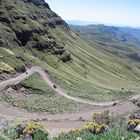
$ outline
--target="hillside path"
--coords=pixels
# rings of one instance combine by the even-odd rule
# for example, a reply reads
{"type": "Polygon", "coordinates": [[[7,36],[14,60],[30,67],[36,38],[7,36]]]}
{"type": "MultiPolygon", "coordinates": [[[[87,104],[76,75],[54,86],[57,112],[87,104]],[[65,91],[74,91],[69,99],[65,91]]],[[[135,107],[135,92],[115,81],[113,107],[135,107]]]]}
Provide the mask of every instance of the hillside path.
{"type": "Polygon", "coordinates": [[[50,80],[49,76],[46,71],[41,68],[42,67],[36,66],[31,67],[30,69],[28,69],[26,73],[24,73],[19,76],[15,78],[12,78],[8,80],[1,82],[0,83],[0,89],[4,89],[6,86],[18,83],[26,79],[30,76],[35,73],[38,73],[44,81],[47,84],[60,96],[64,97],[64,98],[78,102],[92,105],[103,106],[109,106],[114,104],[115,103],[120,102],[118,101],[101,102],[94,102],[89,100],[83,99],[76,97],[71,96],[69,95],[62,89],[56,85],[57,87],[58,88],[54,88],[55,83],[54,83],[50,80]]]}

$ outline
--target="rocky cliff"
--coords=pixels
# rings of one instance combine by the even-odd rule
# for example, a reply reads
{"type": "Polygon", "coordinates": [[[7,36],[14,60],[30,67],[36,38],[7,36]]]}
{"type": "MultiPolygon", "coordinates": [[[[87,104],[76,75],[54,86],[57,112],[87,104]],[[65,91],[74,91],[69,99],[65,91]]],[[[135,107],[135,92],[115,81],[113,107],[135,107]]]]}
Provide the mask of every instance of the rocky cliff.
{"type": "Polygon", "coordinates": [[[66,31],[70,31],[68,26],[57,14],[52,11],[47,3],[43,0],[1,0],[0,3],[0,28],[1,26],[0,35],[0,45],[4,47],[15,47],[17,46],[30,48],[34,48],[40,51],[44,51],[55,55],[65,55],[63,56],[67,58],[61,59],[65,62],[71,60],[69,59],[70,54],[66,53],[65,46],[66,45],[59,40],[58,40],[51,34],[50,29],[54,29],[58,26],[62,26],[66,31]]]}

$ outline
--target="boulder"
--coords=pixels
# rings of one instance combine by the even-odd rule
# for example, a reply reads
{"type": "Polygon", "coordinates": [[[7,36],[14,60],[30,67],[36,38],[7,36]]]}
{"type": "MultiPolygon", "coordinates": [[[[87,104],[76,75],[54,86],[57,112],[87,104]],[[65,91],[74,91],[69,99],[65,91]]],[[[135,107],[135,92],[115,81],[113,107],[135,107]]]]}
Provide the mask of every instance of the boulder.
{"type": "Polygon", "coordinates": [[[22,73],[26,72],[26,67],[24,66],[20,66],[16,68],[16,71],[22,73]]]}
{"type": "Polygon", "coordinates": [[[64,53],[62,57],[61,58],[62,62],[66,63],[68,61],[72,60],[71,54],[69,53],[64,53]]]}
{"type": "Polygon", "coordinates": [[[133,123],[129,123],[127,126],[127,130],[133,132],[134,132],[134,128],[135,129],[137,125],[133,123]]]}
{"type": "Polygon", "coordinates": [[[12,88],[17,91],[21,89],[23,87],[22,83],[18,83],[13,85],[12,84],[12,88]]]}
{"type": "Polygon", "coordinates": [[[140,133],[140,124],[136,126],[134,130],[134,132],[139,133],[140,133]]]}

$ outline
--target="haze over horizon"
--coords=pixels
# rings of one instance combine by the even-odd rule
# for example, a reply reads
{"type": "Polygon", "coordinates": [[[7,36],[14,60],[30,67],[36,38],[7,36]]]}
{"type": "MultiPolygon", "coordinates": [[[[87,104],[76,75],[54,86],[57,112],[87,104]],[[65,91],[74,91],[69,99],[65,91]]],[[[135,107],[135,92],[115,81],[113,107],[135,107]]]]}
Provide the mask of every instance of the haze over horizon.
{"type": "Polygon", "coordinates": [[[50,5],[51,9],[60,15],[64,20],[69,21],[83,21],[91,23],[101,23],[111,25],[129,26],[132,27],[140,27],[140,15],[139,17],[140,10],[139,5],[140,7],[140,1],[138,0],[124,0],[126,1],[118,0],[85,0],[87,1],[80,0],[74,1],[76,0],[68,0],[70,1],[62,0],[46,0],[46,2],[50,5]]]}

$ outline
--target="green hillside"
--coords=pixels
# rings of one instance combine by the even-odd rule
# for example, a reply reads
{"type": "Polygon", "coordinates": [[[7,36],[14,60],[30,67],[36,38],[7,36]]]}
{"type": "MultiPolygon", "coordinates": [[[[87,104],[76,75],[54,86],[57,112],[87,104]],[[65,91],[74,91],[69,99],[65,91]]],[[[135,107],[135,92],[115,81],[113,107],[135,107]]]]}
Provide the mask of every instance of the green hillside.
{"type": "Polygon", "coordinates": [[[48,71],[51,77],[54,82],[62,87],[71,95],[98,101],[105,100],[119,99],[135,93],[139,90],[140,81],[140,63],[129,58],[128,56],[137,52],[139,52],[139,49],[131,45],[126,44],[112,39],[110,44],[109,41],[95,40],[89,41],[90,38],[84,40],[73,32],[69,27],[57,14],[52,11],[48,5],[43,0],[39,1],[17,0],[1,0],[0,3],[0,70],[1,74],[4,71],[11,72],[19,66],[26,66],[39,65],[48,71]],[[114,47],[110,46],[111,43],[114,47]],[[107,49],[105,48],[107,45],[107,49]]]}
{"type": "Polygon", "coordinates": [[[138,46],[140,45],[140,40],[139,38],[140,34],[140,30],[136,28],[124,27],[107,26],[102,24],[96,25],[93,24],[85,26],[80,26],[70,25],[71,28],[82,35],[83,36],[88,35],[89,38],[94,38],[94,40],[98,41],[109,42],[113,42],[117,41],[115,42],[131,45],[129,44],[133,45],[138,46]]]}

